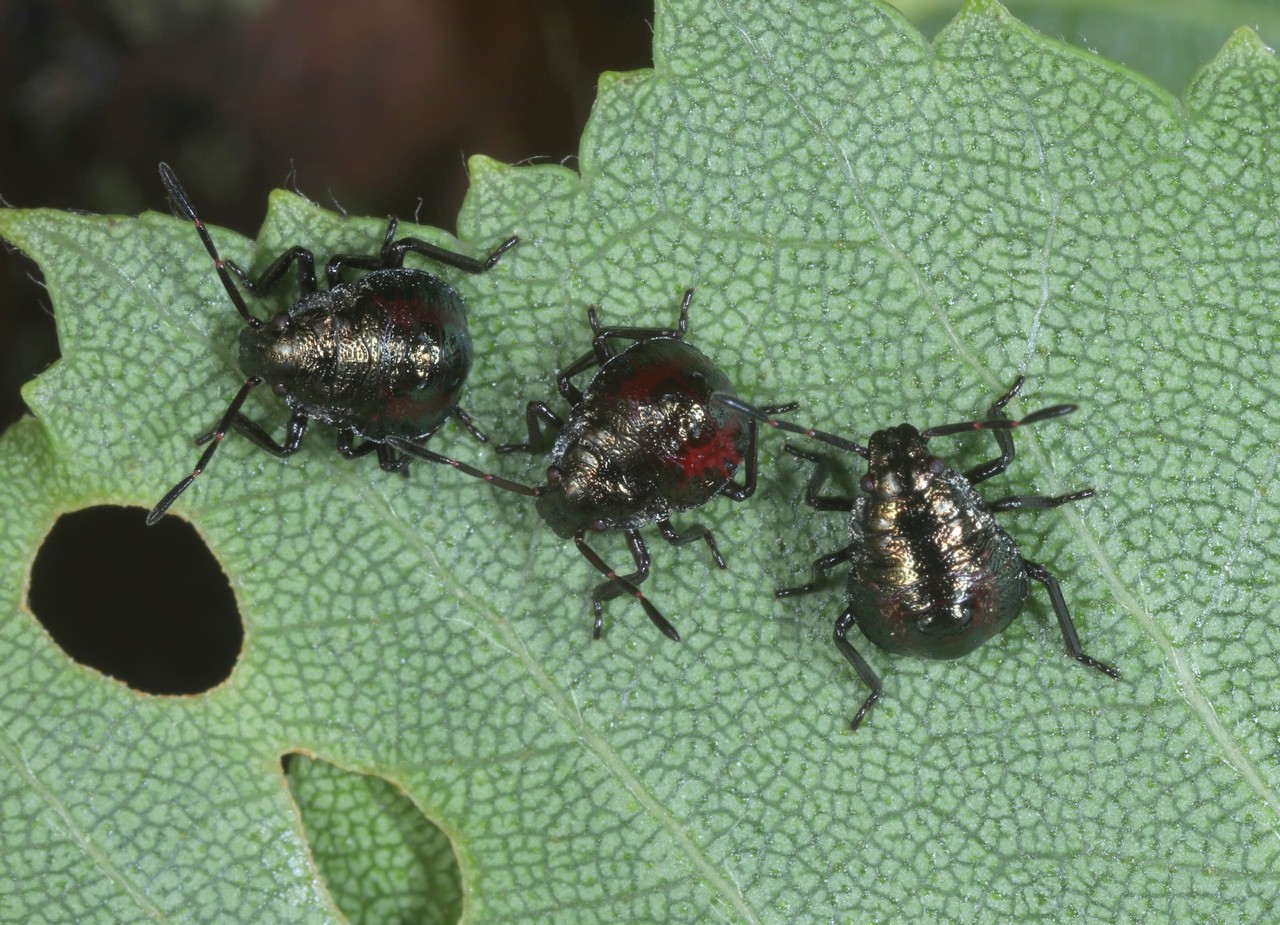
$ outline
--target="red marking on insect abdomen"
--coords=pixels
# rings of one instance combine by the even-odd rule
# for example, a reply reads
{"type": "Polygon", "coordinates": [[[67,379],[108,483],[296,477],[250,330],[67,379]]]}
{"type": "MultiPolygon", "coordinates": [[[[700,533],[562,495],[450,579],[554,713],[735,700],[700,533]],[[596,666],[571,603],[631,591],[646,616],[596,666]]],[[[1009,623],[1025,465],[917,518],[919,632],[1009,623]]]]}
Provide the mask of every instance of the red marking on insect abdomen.
{"type": "Polygon", "coordinates": [[[671,459],[685,481],[704,480],[722,480],[730,478],[742,460],[742,453],[737,441],[740,430],[734,421],[716,428],[710,439],[697,442],[687,441],[681,444],[681,451],[671,459]]]}

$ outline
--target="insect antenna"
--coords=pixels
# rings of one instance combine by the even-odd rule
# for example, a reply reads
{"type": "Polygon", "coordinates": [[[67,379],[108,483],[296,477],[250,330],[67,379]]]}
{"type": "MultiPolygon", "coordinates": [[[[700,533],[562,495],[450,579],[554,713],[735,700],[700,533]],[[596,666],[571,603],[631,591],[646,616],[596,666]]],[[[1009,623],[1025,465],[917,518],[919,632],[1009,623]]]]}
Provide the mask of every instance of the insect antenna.
{"type": "Polygon", "coordinates": [[[263,322],[252,315],[249,311],[241,293],[235,285],[204,224],[198,216],[186,192],[167,163],[161,162],[159,168],[161,178],[176,213],[194,224],[202,242],[213,260],[217,272],[231,300],[242,317],[250,327],[259,327],[263,322]]]}
{"type": "MultiPolygon", "coordinates": [[[[830,433],[802,426],[771,416],[770,411],[775,410],[755,407],[734,396],[723,393],[714,393],[712,399],[757,421],[783,431],[799,434],[865,458],[869,456],[868,450],[857,443],[830,433]]],[[[796,404],[784,406],[777,410],[787,410],[796,404]]]]}
{"type": "Polygon", "coordinates": [[[403,438],[390,437],[385,440],[386,445],[406,454],[438,464],[446,465],[473,477],[510,492],[531,497],[539,497],[545,492],[542,488],[521,484],[475,468],[458,460],[434,452],[403,438]]]}
{"type": "Polygon", "coordinates": [[[1011,430],[1022,426],[1065,415],[1076,411],[1078,406],[1074,404],[1060,404],[1041,409],[1020,419],[992,418],[941,425],[929,428],[921,432],[921,438],[927,441],[934,437],[984,430],[1011,430]]]}

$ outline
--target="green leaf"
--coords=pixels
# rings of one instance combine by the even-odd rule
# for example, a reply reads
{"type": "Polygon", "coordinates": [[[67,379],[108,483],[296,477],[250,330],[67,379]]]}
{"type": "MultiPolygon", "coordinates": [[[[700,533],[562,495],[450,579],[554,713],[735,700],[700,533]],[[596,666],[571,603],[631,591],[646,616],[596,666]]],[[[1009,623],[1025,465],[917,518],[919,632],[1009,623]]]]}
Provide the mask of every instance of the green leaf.
{"type": "MultiPolygon", "coordinates": [[[[656,11],[654,71],[603,77],[578,167],[506,167],[477,157],[455,247],[479,255],[514,231],[522,241],[490,275],[455,280],[469,302],[478,355],[464,404],[495,436],[517,437],[525,399],[554,399],[553,371],[587,349],[586,305],[614,324],[670,325],[683,288],[696,286],[689,334],[754,401],[801,400],[798,417],[857,439],[904,419],[926,425],[974,417],[1022,370],[1029,381],[1016,411],[1077,400],[1078,414],[1020,431],[1018,463],[986,491],[1052,493],[1094,485],[1097,498],[1009,524],[1028,554],[1060,578],[1087,650],[1125,672],[1118,684],[1071,662],[1042,593],[1004,635],[957,663],[899,658],[859,646],[886,683],[885,700],[857,734],[845,728],[864,691],[829,640],[841,587],[779,603],[769,592],[845,541],[842,522],[799,505],[805,474],[772,433],[763,439],[761,491],[742,507],[718,500],[691,517],[714,528],[731,569],[715,570],[702,548],[655,544],[648,592],[685,637],[673,646],[626,600],[606,605],[606,639],[591,643],[588,592],[599,576],[521,500],[449,471],[420,466],[408,482],[338,457],[322,427],[287,461],[232,438],[174,510],[192,521],[230,575],[246,626],[244,653],[227,683],[200,697],[148,697],[69,662],[22,605],[28,565],[59,512],[103,502],[149,506],[194,463],[191,437],[216,419],[240,381],[232,352],[238,323],[189,224],[153,213],[134,220],[19,211],[0,214],[0,233],[41,262],[57,313],[64,359],[26,389],[34,414],[0,439],[0,723],[0,921],[337,922],[279,765],[294,750],[389,781],[450,835],[459,857],[467,922],[1267,921],[1280,886],[1280,660],[1276,324],[1280,66],[1250,31],[1237,32],[1178,101],[1142,77],[1033,33],[992,2],[972,2],[930,45],[897,15],[871,3],[739,4],[671,0],[656,11]]],[[[341,218],[278,191],[257,244],[213,228],[224,255],[262,267],[286,246],[301,242],[323,253],[373,249],[384,222],[341,218]]],[[[450,426],[431,446],[531,482],[546,461],[492,456],[450,426]]],[[[993,454],[989,435],[948,443],[967,465],[993,454]]],[[[271,395],[253,395],[249,413],[278,429],[284,418],[271,395]]],[[[598,544],[610,562],[626,562],[625,546],[614,536],[598,544]]]]}
{"type": "MultiPolygon", "coordinates": [[[[1014,0],[1005,6],[1020,20],[1048,36],[1060,38],[1103,55],[1147,75],[1172,92],[1179,94],[1196,72],[1242,23],[1250,26],[1272,47],[1280,38],[1280,7],[1271,0],[1182,0],[1176,3],[1154,3],[1149,0],[1014,0]]],[[[926,35],[936,34],[955,14],[956,0],[890,0],[926,35]]]]}
{"type": "Polygon", "coordinates": [[[448,835],[430,823],[406,797],[387,782],[371,776],[349,773],[325,762],[294,754],[289,765],[289,783],[299,804],[314,858],[338,905],[352,925],[448,925],[459,920],[461,912],[460,872],[448,835]]]}

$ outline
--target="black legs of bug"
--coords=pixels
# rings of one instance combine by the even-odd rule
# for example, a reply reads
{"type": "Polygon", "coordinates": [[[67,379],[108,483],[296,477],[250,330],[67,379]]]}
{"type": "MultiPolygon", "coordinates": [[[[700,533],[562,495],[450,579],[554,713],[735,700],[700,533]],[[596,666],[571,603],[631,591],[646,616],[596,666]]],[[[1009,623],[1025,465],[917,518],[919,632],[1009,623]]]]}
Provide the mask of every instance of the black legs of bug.
{"type": "Polygon", "coordinates": [[[234,430],[249,439],[253,444],[277,457],[286,457],[296,452],[300,447],[307,427],[308,417],[298,410],[292,413],[286,426],[286,436],[283,443],[279,443],[258,424],[239,412],[250,391],[263,381],[255,377],[245,382],[214,429],[197,437],[197,445],[208,443],[193,472],[172,488],[147,516],[146,525],[153,525],[202,472],[228,431],[234,430]]]}
{"type": "Polygon", "coordinates": [[[1076,630],[1057,580],[1048,570],[1038,563],[1024,560],[1024,565],[1027,575],[1044,586],[1048,593],[1069,652],[1074,659],[1089,667],[1093,668],[1110,677],[1118,680],[1121,676],[1117,669],[1093,658],[1084,653],[1076,630]]]}
{"type": "Polygon", "coordinates": [[[870,690],[868,695],[850,723],[850,731],[857,730],[872,707],[882,698],[883,686],[878,676],[847,639],[848,632],[857,622],[851,610],[846,610],[836,621],[833,634],[833,641],[839,650],[849,662],[870,690]]]}
{"type": "MultiPolygon", "coordinates": [[[[409,473],[408,466],[411,459],[409,455],[396,452],[389,444],[379,441],[366,440],[358,445],[354,445],[355,435],[352,429],[342,429],[338,431],[337,448],[340,454],[347,459],[355,459],[376,452],[381,470],[389,472],[400,472],[406,477],[409,473]]],[[[460,422],[474,439],[482,443],[488,443],[490,438],[475,426],[470,416],[461,407],[455,407],[448,413],[460,422]]]]}
{"type": "MultiPolygon", "coordinates": [[[[744,457],[744,478],[741,484],[731,481],[720,490],[721,494],[735,501],[745,501],[754,494],[757,482],[758,456],[757,448],[758,436],[758,427],[756,419],[748,419],[748,439],[744,457]]],[[[793,410],[798,407],[798,402],[789,402],[784,404],[762,407],[761,411],[770,415],[782,413],[793,410]]]]}
{"type": "Polygon", "coordinates": [[[524,451],[534,454],[542,453],[549,449],[554,439],[554,434],[559,432],[564,423],[543,401],[530,401],[526,408],[526,423],[528,431],[528,441],[521,443],[513,443],[497,445],[494,450],[499,453],[507,453],[517,451],[524,451]]]}
{"type": "MultiPolygon", "coordinates": [[[[1026,575],[1044,586],[1049,596],[1069,653],[1074,659],[1114,679],[1120,679],[1120,673],[1113,667],[1099,661],[1084,653],[1068,608],[1058,582],[1043,565],[1023,559],[1026,575]]],[[[1009,512],[1049,509],[1094,496],[1094,489],[1089,488],[1055,496],[1009,496],[987,503],[991,512],[1009,512]]],[[[967,472],[965,477],[974,484],[1005,471],[1016,456],[1010,429],[991,429],[1001,451],[1000,456],[967,472]]],[[[1003,411],[1006,405],[1019,392],[1025,377],[1019,376],[1007,392],[990,407],[983,427],[989,427],[991,422],[1008,421],[1003,411]]],[[[1074,411],[1076,406],[1068,404],[1048,407],[1009,425],[1013,426],[1063,415],[1074,411]]],[[[966,429],[965,425],[946,425],[966,429]]]]}
{"type": "MultiPolygon", "coordinates": [[[[277,457],[288,457],[299,450],[307,428],[308,418],[304,412],[294,411],[287,422],[284,442],[278,442],[257,423],[239,412],[249,392],[262,381],[256,378],[246,381],[214,429],[197,437],[196,444],[209,444],[192,473],[172,488],[147,516],[146,524],[153,525],[202,472],[228,431],[235,430],[259,448],[277,457]]],[[[342,428],[337,434],[337,449],[345,459],[356,459],[375,452],[383,471],[406,473],[411,454],[397,453],[390,442],[365,441],[356,445],[354,431],[342,428]]],[[[476,428],[467,413],[456,407],[452,412],[477,441],[487,442],[489,438],[476,428]]]]}
{"type": "MultiPolygon", "coordinates": [[[[857,623],[852,609],[846,609],[836,621],[833,632],[834,644],[871,691],[851,721],[850,728],[856,730],[871,709],[881,699],[883,687],[879,677],[848,640],[848,633],[857,623]]],[[[814,467],[806,485],[805,504],[817,510],[851,512],[856,504],[855,499],[843,496],[821,494],[822,490],[831,472],[832,464],[830,458],[801,450],[789,444],[784,449],[795,456],[813,463],[814,467]]],[[[811,581],[806,584],[775,589],[775,596],[780,598],[809,593],[817,590],[822,578],[830,569],[849,562],[857,548],[856,544],[851,544],[836,551],[820,557],[811,564],[811,581]]]]}
{"type": "Polygon", "coordinates": [[[781,598],[810,593],[816,590],[825,574],[831,569],[839,565],[847,563],[855,550],[854,546],[850,545],[836,551],[820,557],[811,564],[811,580],[806,584],[775,589],[775,597],[781,598]]]}
{"type": "MultiPolygon", "coordinates": [[[[571,405],[577,405],[582,399],[582,391],[571,381],[574,377],[589,369],[602,365],[617,354],[610,339],[641,341],[659,337],[669,337],[681,341],[687,332],[689,308],[694,290],[689,288],[684,294],[681,304],[676,328],[624,327],[602,327],[594,307],[588,309],[588,320],[593,332],[592,350],[579,357],[557,374],[557,390],[571,405]]],[[[544,418],[551,413],[543,405],[544,418]]],[[[530,402],[530,410],[537,403],[530,402]]],[[[523,445],[510,445],[517,448],[523,445]]]]}
{"type": "Polygon", "coordinates": [[[355,434],[350,428],[338,431],[337,445],[338,453],[346,459],[362,458],[372,452],[376,452],[381,470],[389,472],[398,472],[407,477],[409,473],[407,468],[410,458],[402,454],[398,454],[384,443],[365,441],[358,445],[354,444],[355,434]]]}
{"type": "Polygon", "coordinates": [[[242,286],[253,295],[258,296],[266,295],[283,279],[291,264],[297,263],[297,275],[301,295],[307,295],[317,291],[317,281],[314,257],[311,251],[300,246],[295,246],[284,252],[264,270],[256,281],[232,261],[227,261],[226,266],[239,279],[242,286]]]}
{"type": "Polygon", "coordinates": [[[229,428],[230,429],[250,391],[262,382],[257,377],[246,380],[224,413],[217,426],[209,436],[209,445],[200,457],[191,474],[175,485],[147,515],[146,522],[148,526],[153,525],[160,519],[172,504],[204,470],[229,428]]]}
{"type": "MultiPolygon", "coordinates": [[[[238,412],[231,420],[231,428],[247,438],[255,445],[277,457],[285,457],[291,455],[299,449],[307,427],[308,416],[300,412],[293,412],[286,426],[286,437],[284,443],[277,443],[260,425],[238,412]]],[[[197,445],[207,443],[218,434],[216,429],[196,437],[197,445]]]]}
{"type": "MultiPolygon", "coordinates": [[[[603,602],[628,594],[639,600],[646,613],[658,629],[675,642],[680,638],[674,627],[639,590],[638,586],[648,577],[650,560],[647,548],[637,530],[623,530],[636,568],[634,573],[618,577],[585,542],[586,529],[575,534],[574,542],[589,562],[609,578],[593,590],[592,599],[594,615],[593,638],[601,638],[603,627],[603,602]]],[[[727,567],[719,551],[712,532],[702,524],[693,524],[678,532],[667,518],[657,522],[660,533],[667,542],[676,547],[701,540],[705,542],[717,566],[722,569],[727,567]]]]}
{"type": "Polygon", "coordinates": [[[344,269],[375,270],[398,268],[402,266],[407,253],[416,253],[436,262],[473,274],[482,274],[493,268],[504,253],[518,242],[518,236],[512,236],[503,242],[482,260],[447,250],[417,238],[394,239],[399,220],[393,217],[389,219],[380,253],[374,256],[349,254],[333,255],[326,265],[326,280],[331,288],[341,283],[341,274],[344,269]]]}
{"type": "Polygon", "coordinates": [[[832,463],[828,457],[801,450],[791,444],[785,444],[784,449],[793,456],[811,462],[815,466],[806,485],[805,504],[819,511],[838,511],[847,513],[852,511],[856,502],[853,498],[845,496],[821,495],[820,493],[831,473],[832,463]]]}
{"type": "MultiPolygon", "coordinates": [[[[805,504],[817,510],[850,513],[855,505],[854,499],[846,497],[820,494],[831,472],[832,464],[829,458],[817,454],[807,453],[787,443],[785,450],[790,454],[813,463],[814,467],[806,485],[805,504]]],[[[824,574],[836,566],[849,561],[856,547],[852,544],[832,553],[820,557],[811,564],[812,580],[803,585],[775,589],[775,596],[779,598],[808,593],[816,590],[824,574]]]]}
{"type": "Polygon", "coordinates": [[[579,551],[588,562],[610,580],[595,588],[593,595],[593,610],[595,615],[592,638],[600,638],[603,627],[603,613],[602,602],[625,593],[635,598],[640,604],[649,618],[662,633],[674,641],[680,641],[680,636],[673,626],[642,593],[636,585],[648,575],[648,554],[643,542],[634,531],[626,531],[627,539],[637,566],[637,572],[629,576],[620,576],[585,542],[587,529],[574,533],[573,540],[579,551]]]}
{"type": "Polygon", "coordinates": [[[663,538],[673,546],[681,546],[701,539],[705,541],[717,566],[722,569],[728,568],[719,551],[712,532],[702,524],[693,524],[686,528],[682,533],[677,531],[668,519],[660,520],[657,525],[663,538]]]}

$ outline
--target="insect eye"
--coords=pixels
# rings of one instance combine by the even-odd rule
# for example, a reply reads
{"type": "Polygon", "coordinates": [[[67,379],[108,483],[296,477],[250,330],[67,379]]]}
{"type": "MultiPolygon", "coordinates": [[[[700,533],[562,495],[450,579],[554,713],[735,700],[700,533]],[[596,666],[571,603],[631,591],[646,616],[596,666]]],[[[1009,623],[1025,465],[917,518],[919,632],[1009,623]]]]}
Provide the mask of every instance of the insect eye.
{"type": "Polygon", "coordinates": [[[945,464],[943,460],[936,456],[930,456],[926,462],[927,471],[934,475],[940,474],[945,469],[945,464]]]}
{"type": "Polygon", "coordinates": [[[870,474],[865,474],[860,481],[860,487],[864,493],[871,494],[874,492],[875,482],[873,478],[870,474]]]}
{"type": "Polygon", "coordinates": [[[288,387],[282,382],[276,382],[271,385],[272,392],[278,396],[283,397],[287,396],[288,392],[288,387]]]}
{"type": "Polygon", "coordinates": [[[275,314],[269,322],[272,329],[277,332],[282,332],[288,329],[290,325],[290,319],[287,312],[282,311],[275,314]]]}
{"type": "Polygon", "coordinates": [[[558,466],[553,465],[548,467],[546,474],[547,483],[554,485],[559,483],[562,479],[562,473],[558,466]]]}

